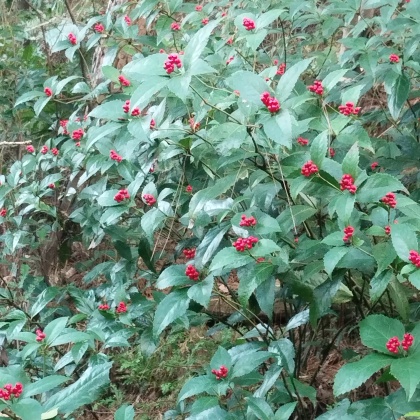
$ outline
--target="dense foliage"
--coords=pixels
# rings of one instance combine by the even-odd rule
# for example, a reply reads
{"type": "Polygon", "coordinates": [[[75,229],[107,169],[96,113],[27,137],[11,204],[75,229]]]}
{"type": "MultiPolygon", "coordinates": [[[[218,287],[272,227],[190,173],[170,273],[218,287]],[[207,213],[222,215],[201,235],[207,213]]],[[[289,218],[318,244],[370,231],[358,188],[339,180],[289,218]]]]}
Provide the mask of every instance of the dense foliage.
{"type": "MultiPolygon", "coordinates": [[[[420,322],[418,294],[420,287],[420,215],[418,175],[419,148],[420,2],[391,0],[311,1],[220,1],[195,4],[177,0],[145,0],[100,11],[87,7],[76,17],[43,23],[40,33],[18,21],[13,29],[23,47],[2,71],[9,81],[2,100],[5,153],[0,179],[1,325],[0,411],[17,420],[83,418],[81,412],[106,393],[113,363],[123,348],[139,348],[143,357],[151,357],[164,336],[208,324],[207,341],[219,330],[231,329],[236,337],[216,350],[209,365],[193,371],[179,393],[176,406],[165,413],[165,419],[389,419],[419,415],[420,322]],[[342,358],[327,408],[316,388],[327,359],[334,352],[342,358]],[[354,391],[373,376],[381,393],[354,391]],[[230,310],[223,314],[215,308],[221,303],[230,310]]],[[[124,405],[115,414],[115,420],[134,419],[134,406],[124,405]]],[[[1,34],[5,52],[12,48],[6,27],[1,34]]],[[[39,19],[48,18],[33,4],[28,13],[39,19]]],[[[57,14],[53,7],[44,13],[57,14]]]]}

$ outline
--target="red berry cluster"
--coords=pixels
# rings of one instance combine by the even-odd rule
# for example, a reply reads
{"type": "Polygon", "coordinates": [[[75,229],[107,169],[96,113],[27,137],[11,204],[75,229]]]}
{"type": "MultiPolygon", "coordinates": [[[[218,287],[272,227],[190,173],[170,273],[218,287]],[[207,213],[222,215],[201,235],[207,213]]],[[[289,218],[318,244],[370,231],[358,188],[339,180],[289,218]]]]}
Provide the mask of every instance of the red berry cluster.
{"type": "Polygon", "coordinates": [[[309,140],[302,137],[298,137],[297,142],[299,144],[302,146],[307,146],[309,144],[309,140]]]}
{"type": "Polygon", "coordinates": [[[94,27],[95,32],[99,33],[103,33],[105,29],[103,25],[99,23],[97,23],[94,27]]]}
{"type": "Polygon", "coordinates": [[[125,200],[130,198],[130,195],[126,189],[122,189],[114,196],[114,200],[118,202],[119,203],[125,200]]]}
{"type": "Polygon", "coordinates": [[[33,153],[35,152],[35,148],[31,145],[27,145],[29,146],[26,146],[26,149],[28,153],[33,153]]]}
{"type": "Polygon", "coordinates": [[[36,331],[36,341],[40,342],[44,340],[46,337],[46,335],[42,330],[38,329],[36,331]]]}
{"type": "Polygon", "coordinates": [[[313,85],[308,86],[308,89],[309,91],[319,95],[322,95],[324,90],[324,87],[322,86],[322,82],[318,80],[315,80],[313,84],[313,85]]]}
{"type": "Polygon", "coordinates": [[[349,174],[344,174],[341,179],[340,183],[340,187],[341,191],[347,190],[350,191],[351,194],[355,194],[357,190],[357,188],[354,184],[354,178],[349,174]]]}
{"type": "Polygon", "coordinates": [[[203,18],[201,22],[203,26],[204,25],[207,25],[209,21],[209,18],[205,17],[207,18],[203,18]]]}
{"type": "Polygon", "coordinates": [[[352,237],[355,229],[351,226],[348,226],[344,228],[343,233],[344,231],[343,241],[345,242],[349,241],[352,237]]]}
{"type": "Polygon", "coordinates": [[[67,135],[69,134],[67,130],[67,125],[69,121],[70,120],[61,120],[59,123],[60,125],[63,129],[63,134],[67,135]]]}
{"type": "Polygon", "coordinates": [[[56,148],[52,148],[51,151],[51,152],[54,156],[58,156],[59,152],[60,151],[56,148]]]}
{"type": "Polygon", "coordinates": [[[126,313],[127,311],[127,306],[124,302],[120,302],[116,308],[116,313],[120,314],[121,313],[126,313]]]}
{"type": "Polygon", "coordinates": [[[304,164],[301,169],[301,174],[307,177],[311,176],[313,174],[317,173],[319,169],[318,168],[316,164],[314,164],[312,160],[310,160],[304,164]]]}
{"type": "Polygon", "coordinates": [[[2,399],[6,401],[10,400],[12,398],[19,398],[19,397],[23,391],[23,385],[19,382],[17,382],[14,387],[12,384],[8,384],[4,385],[3,389],[0,389],[0,399],[2,399]]]}
{"type": "Polygon", "coordinates": [[[251,31],[251,30],[255,29],[255,22],[251,19],[246,17],[244,18],[243,19],[243,25],[247,31],[251,31]]]}
{"type": "Polygon", "coordinates": [[[202,11],[203,6],[201,5],[196,5],[195,8],[196,11],[202,11]]]}
{"type": "Polygon", "coordinates": [[[192,117],[188,120],[192,131],[195,132],[199,130],[200,128],[200,122],[195,122],[194,118],[192,117]]]}
{"type": "Polygon", "coordinates": [[[2,208],[0,211],[0,215],[1,217],[5,217],[7,215],[7,211],[6,208],[2,208]]]}
{"type": "Polygon", "coordinates": [[[196,268],[192,265],[188,265],[186,268],[185,274],[192,280],[196,281],[199,279],[199,275],[200,275],[196,268]]]}
{"type": "Polygon", "coordinates": [[[285,73],[286,69],[286,63],[281,63],[278,68],[276,72],[277,75],[283,75],[285,73]]]}
{"type": "Polygon", "coordinates": [[[132,110],[131,115],[132,116],[139,116],[141,113],[140,109],[137,107],[136,107],[132,110]]]}
{"type": "Polygon", "coordinates": [[[183,252],[184,256],[188,259],[192,259],[194,258],[196,253],[196,249],[194,248],[187,249],[189,248],[183,250],[183,252]]]}
{"type": "Polygon", "coordinates": [[[44,94],[45,92],[46,96],[51,97],[53,94],[53,92],[51,88],[49,87],[45,87],[44,90],[44,94]]]}
{"type": "Polygon", "coordinates": [[[340,113],[347,116],[352,115],[356,115],[360,112],[361,108],[362,107],[354,107],[354,105],[352,102],[348,102],[344,105],[340,105],[338,108],[340,113]]]}
{"type": "Polygon", "coordinates": [[[82,138],[84,134],[84,130],[81,128],[74,130],[72,134],[72,139],[78,141],[82,138]]]}
{"type": "Polygon", "coordinates": [[[154,129],[156,125],[156,123],[154,119],[153,118],[150,122],[150,129],[154,129]]]}
{"type": "Polygon", "coordinates": [[[110,309],[109,305],[107,304],[100,304],[98,307],[99,310],[101,310],[105,311],[110,309]]]}
{"type": "Polygon", "coordinates": [[[193,189],[194,188],[190,185],[189,184],[186,188],[186,192],[188,193],[192,193],[193,189]]]}
{"type": "Polygon", "coordinates": [[[385,196],[381,198],[381,202],[391,207],[391,208],[395,208],[397,204],[396,197],[395,199],[395,194],[391,192],[390,192],[385,195],[385,196]]]}
{"type": "Polygon", "coordinates": [[[45,145],[43,146],[42,146],[41,150],[41,154],[45,154],[44,155],[48,153],[49,148],[45,145]]]}
{"type": "Polygon", "coordinates": [[[390,235],[391,231],[391,228],[388,224],[386,227],[385,225],[384,231],[385,229],[385,234],[390,235]]]}
{"type": "Polygon", "coordinates": [[[211,370],[211,373],[215,375],[217,380],[219,380],[223,378],[226,378],[228,374],[228,368],[227,370],[226,366],[222,365],[218,370],[214,369],[211,370]]]}
{"type": "Polygon", "coordinates": [[[263,103],[271,113],[275,113],[279,111],[280,109],[280,104],[278,100],[274,97],[270,96],[269,92],[263,92],[260,97],[263,103]]]}
{"type": "Polygon", "coordinates": [[[250,227],[255,226],[257,222],[255,218],[253,216],[247,217],[246,216],[244,213],[241,217],[240,226],[250,227]]]}
{"type": "Polygon", "coordinates": [[[226,65],[228,65],[234,60],[234,56],[230,56],[226,62],[226,65]]]}
{"type": "Polygon", "coordinates": [[[409,259],[412,263],[413,264],[418,268],[420,268],[420,255],[417,251],[413,250],[410,250],[409,255],[409,259]]]}
{"type": "Polygon", "coordinates": [[[126,78],[122,75],[121,74],[118,78],[119,81],[121,85],[125,86],[127,87],[131,85],[131,82],[126,78]]]}
{"type": "Polygon", "coordinates": [[[172,22],[171,26],[171,30],[175,31],[179,31],[181,29],[181,25],[177,22],[172,22]]]}
{"type": "Polygon", "coordinates": [[[405,333],[403,337],[403,339],[401,343],[402,346],[405,351],[409,351],[407,350],[413,345],[414,339],[413,335],[412,335],[409,333],[405,333]]]}
{"type": "Polygon", "coordinates": [[[379,165],[379,163],[375,161],[376,162],[373,162],[370,166],[372,170],[375,170],[379,165]]]}
{"type": "Polygon", "coordinates": [[[156,203],[156,199],[153,195],[149,194],[144,194],[143,196],[143,200],[145,201],[147,205],[151,206],[156,203]]]}
{"type": "Polygon", "coordinates": [[[398,354],[399,350],[400,343],[398,337],[391,337],[386,344],[386,348],[392,353],[398,354]]]}
{"type": "Polygon", "coordinates": [[[178,69],[182,67],[182,63],[177,54],[169,54],[167,59],[164,64],[164,70],[165,68],[167,74],[171,74],[175,69],[175,65],[178,69]]]}
{"type": "Polygon", "coordinates": [[[48,183],[48,188],[50,189],[54,189],[55,188],[55,184],[54,183],[50,183],[49,185],[48,183]]]}
{"type": "Polygon", "coordinates": [[[330,147],[329,150],[329,154],[332,159],[335,155],[335,149],[330,147]]]}
{"type": "Polygon", "coordinates": [[[391,54],[389,57],[390,62],[393,63],[398,63],[399,61],[399,56],[396,54],[391,54]]]}
{"type": "Polygon", "coordinates": [[[411,346],[412,346],[414,341],[414,337],[409,333],[405,333],[401,342],[399,340],[397,336],[390,338],[386,344],[386,347],[390,353],[398,354],[399,352],[399,347],[402,346],[403,350],[407,352],[411,346]]]}
{"type": "Polygon", "coordinates": [[[126,100],[124,106],[123,104],[123,109],[124,113],[128,113],[130,108],[130,100],[126,100]]]}
{"type": "Polygon", "coordinates": [[[113,150],[111,150],[110,153],[110,158],[115,161],[120,162],[123,160],[122,156],[121,156],[118,154],[113,150]]]}
{"type": "Polygon", "coordinates": [[[77,41],[76,36],[72,33],[71,32],[68,36],[68,39],[72,45],[76,45],[77,43],[77,41]]]}
{"type": "Polygon", "coordinates": [[[124,18],[125,23],[129,26],[130,26],[132,22],[130,17],[126,15],[124,18]]]}
{"type": "Polygon", "coordinates": [[[233,37],[230,37],[226,42],[227,45],[232,45],[233,43],[233,37]]]}
{"type": "Polygon", "coordinates": [[[233,245],[236,249],[239,252],[243,252],[252,248],[256,242],[257,243],[259,241],[257,237],[251,236],[247,237],[249,238],[238,238],[233,244],[233,245]]]}

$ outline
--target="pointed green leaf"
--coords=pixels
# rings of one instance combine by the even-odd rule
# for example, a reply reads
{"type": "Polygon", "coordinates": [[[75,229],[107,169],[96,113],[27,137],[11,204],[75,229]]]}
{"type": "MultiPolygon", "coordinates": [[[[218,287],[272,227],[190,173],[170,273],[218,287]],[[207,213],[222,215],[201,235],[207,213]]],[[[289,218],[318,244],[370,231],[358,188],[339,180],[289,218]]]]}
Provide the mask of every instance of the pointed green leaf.
{"type": "Polygon", "coordinates": [[[347,393],[363,384],[366,381],[375,373],[379,370],[389,365],[393,360],[392,356],[387,356],[375,353],[373,353],[366,356],[357,362],[347,363],[339,369],[335,377],[333,391],[334,389],[334,395],[337,396],[347,393]]]}

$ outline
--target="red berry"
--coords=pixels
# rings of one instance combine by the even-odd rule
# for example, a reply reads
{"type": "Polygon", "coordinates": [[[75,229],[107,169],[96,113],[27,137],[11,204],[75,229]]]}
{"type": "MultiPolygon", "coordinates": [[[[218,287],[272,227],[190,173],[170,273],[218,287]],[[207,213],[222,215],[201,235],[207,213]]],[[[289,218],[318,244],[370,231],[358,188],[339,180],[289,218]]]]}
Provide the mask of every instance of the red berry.
{"type": "Polygon", "coordinates": [[[122,85],[127,87],[131,85],[131,82],[122,75],[121,74],[118,78],[119,81],[121,85],[122,85]]]}
{"type": "Polygon", "coordinates": [[[46,96],[51,97],[53,94],[53,92],[51,88],[49,87],[45,87],[44,90],[44,94],[45,92],[46,96]]]}
{"type": "Polygon", "coordinates": [[[251,31],[251,30],[255,29],[255,22],[251,19],[246,17],[244,18],[243,19],[243,25],[247,31],[251,31]]]}
{"type": "Polygon", "coordinates": [[[399,56],[396,54],[391,54],[389,57],[390,62],[393,63],[398,63],[399,61],[399,56]]]}
{"type": "Polygon", "coordinates": [[[318,168],[316,164],[315,164],[310,160],[303,165],[301,169],[301,174],[305,176],[306,177],[308,177],[318,172],[318,168]]]}

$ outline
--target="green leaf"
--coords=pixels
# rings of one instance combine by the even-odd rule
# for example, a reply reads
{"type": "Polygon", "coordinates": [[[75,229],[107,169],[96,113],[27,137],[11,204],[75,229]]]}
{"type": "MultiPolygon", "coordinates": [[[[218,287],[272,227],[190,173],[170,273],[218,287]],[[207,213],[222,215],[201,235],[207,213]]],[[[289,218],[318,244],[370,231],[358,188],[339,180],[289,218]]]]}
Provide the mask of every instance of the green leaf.
{"type": "Polygon", "coordinates": [[[415,232],[409,225],[405,224],[393,224],[391,227],[391,234],[392,244],[397,255],[404,261],[409,262],[409,253],[412,249],[417,251],[418,247],[417,237],[415,232]]]}
{"type": "Polygon", "coordinates": [[[418,374],[420,370],[420,353],[417,352],[407,357],[394,359],[392,362],[390,372],[400,383],[406,392],[409,401],[413,395],[420,381],[420,375],[418,374]]]}
{"type": "Polygon", "coordinates": [[[269,90],[267,85],[263,78],[252,72],[248,71],[238,71],[226,79],[225,82],[232,90],[238,90],[242,99],[257,105],[262,106],[261,98],[260,97],[263,92],[269,90]]]}
{"type": "Polygon", "coordinates": [[[406,75],[399,75],[395,82],[391,88],[391,93],[388,97],[388,107],[391,115],[394,120],[397,120],[406,101],[410,90],[410,82],[406,75]]]}
{"type": "Polygon", "coordinates": [[[11,410],[23,420],[41,420],[41,416],[44,410],[40,403],[34,399],[28,398],[24,398],[13,401],[11,405],[11,410]]]}
{"type": "Polygon", "coordinates": [[[403,321],[408,322],[410,307],[406,291],[407,289],[397,280],[395,276],[393,276],[389,284],[389,288],[390,296],[392,301],[395,305],[397,311],[403,321]]]}
{"type": "Polygon", "coordinates": [[[284,146],[288,148],[292,148],[292,123],[290,114],[288,110],[282,110],[279,114],[275,116],[271,116],[264,121],[263,124],[264,131],[268,138],[269,138],[278,144],[284,146]]]}
{"type": "Polygon", "coordinates": [[[274,416],[274,414],[269,404],[262,398],[250,397],[246,397],[245,400],[247,401],[248,405],[248,409],[257,416],[258,419],[265,420],[272,420],[274,416]]]}
{"type": "Polygon", "coordinates": [[[291,375],[293,375],[295,368],[295,360],[294,362],[295,354],[295,350],[293,344],[288,338],[283,338],[271,343],[269,349],[278,355],[278,363],[285,368],[286,371],[291,375]]]}
{"type": "Polygon", "coordinates": [[[420,290],[420,269],[419,271],[418,269],[410,274],[409,274],[408,278],[411,284],[420,290]]]}
{"type": "Polygon", "coordinates": [[[372,247],[372,253],[377,262],[378,266],[377,271],[375,276],[376,276],[383,271],[387,269],[390,264],[394,261],[397,256],[392,245],[388,242],[382,242],[377,244],[372,247]]]}
{"type": "Polygon", "coordinates": [[[51,97],[40,97],[35,103],[33,108],[36,116],[40,116],[39,115],[43,109],[51,99],[51,97]]]}
{"type": "Polygon", "coordinates": [[[293,222],[298,226],[310,217],[314,215],[317,211],[316,209],[310,206],[306,205],[295,205],[287,208],[276,218],[280,226],[283,233],[288,233],[294,226],[293,222]]]}
{"type": "Polygon", "coordinates": [[[343,77],[349,70],[347,69],[342,69],[330,72],[329,72],[327,76],[322,80],[322,83],[326,91],[330,91],[343,77]]]}
{"type": "Polygon", "coordinates": [[[29,313],[31,317],[32,318],[36,316],[49,302],[53,300],[59,291],[60,290],[56,287],[48,287],[39,295],[36,301],[32,306],[30,309],[29,313]]]}
{"type": "Polygon", "coordinates": [[[114,416],[114,420],[134,420],[135,413],[134,409],[132,405],[126,405],[126,404],[122,406],[116,411],[114,416]]]}
{"type": "Polygon", "coordinates": [[[282,102],[288,99],[301,75],[307,68],[314,58],[308,58],[310,59],[305,59],[298,62],[286,70],[284,74],[280,79],[276,90],[276,94],[281,102],[282,102]]]}
{"type": "Polygon", "coordinates": [[[339,369],[335,377],[333,390],[335,396],[338,396],[347,393],[363,384],[367,380],[375,373],[379,370],[389,365],[393,360],[392,356],[387,356],[375,353],[371,353],[360,360],[352,363],[347,363],[339,369]]]}
{"type": "Polygon", "coordinates": [[[187,295],[187,290],[178,290],[172,292],[165,297],[159,304],[156,311],[153,323],[153,333],[154,337],[159,336],[164,329],[170,324],[178,318],[185,314],[187,310],[189,305],[190,299],[187,295]]]}
{"type": "Polygon", "coordinates": [[[310,150],[311,160],[320,168],[327,153],[328,147],[328,131],[323,131],[314,139],[311,145],[310,150]]]}
{"type": "Polygon", "coordinates": [[[118,79],[120,75],[120,71],[114,67],[109,65],[106,65],[101,68],[103,76],[107,79],[108,79],[115,83],[118,83],[119,81],[118,79]]]}
{"type": "Polygon", "coordinates": [[[17,106],[21,104],[32,100],[41,96],[45,96],[44,92],[40,91],[29,91],[31,92],[26,92],[17,99],[14,106],[16,107],[17,106]]]}
{"type": "Polygon", "coordinates": [[[96,142],[109,135],[113,133],[117,130],[121,128],[121,124],[113,122],[114,123],[108,123],[103,125],[99,127],[92,127],[88,130],[87,135],[86,150],[90,150],[90,149],[96,142]]]}
{"type": "Polygon", "coordinates": [[[195,267],[200,270],[208,263],[218,248],[225,234],[229,229],[231,225],[227,224],[225,225],[217,226],[209,230],[206,235],[202,240],[200,244],[196,250],[196,255],[194,259],[195,267]]]}
{"type": "Polygon", "coordinates": [[[111,100],[100,105],[93,109],[89,114],[90,117],[95,118],[102,119],[106,119],[114,121],[117,121],[121,118],[126,118],[126,115],[123,110],[123,106],[126,102],[122,100],[111,100]]]}
{"type": "Polygon", "coordinates": [[[232,174],[216,181],[213,186],[203,189],[199,191],[194,195],[190,201],[189,208],[189,219],[195,219],[200,211],[202,211],[208,200],[213,199],[219,196],[227,191],[231,186],[235,184],[237,180],[237,174],[232,174]]]}
{"type": "Polygon", "coordinates": [[[241,267],[255,260],[248,254],[244,252],[239,252],[233,247],[226,247],[217,253],[213,259],[210,266],[209,271],[215,273],[215,275],[221,275],[219,274],[231,271],[232,269],[241,267]]]}
{"type": "Polygon", "coordinates": [[[251,267],[247,266],[242,268],[238,270],[238,276],[240,280],[239,284],[238,293],[239,300],[242,305],[246,306],[251,295],[255,290],[258,286],[268,279],[272,274],[274,270],[274,266],[272,264],[264,263],[257,264],[253,264],[251,267]]]}
{"type": "Polygon", "coordinates": [[[396,336],[402,339],[405,330],[403,325],[399,320],[387,317],[383,315],[371,315],[360,322],[360,335],[362,343],[366,346],[385,354],[389,354],[386,344],[390,338],[396,336]]]}
{"type": "Polygon", "coordinates": [[[169,80],[163,77],[157,77],[155,78],[148,79],[148,81],[141,84],[133,93],[130,100],[130,105],[133,109],[135,107],[139,107],[142,109],[147,106],[152,98],[162,89],[168,84],[169,80]]]}
{"type": "Polygon", "coordinates": [[[111,362],[107,362],[88,367],[77,381],[50,397],[48,399],[44,405],[44,409],[48,410],[56,407],[60,413],[70,413],[76,410],[83,405],[89,404],[96,400],[100,395],[103,387],[109,384],[109,374],[112,364],[111,362]]]}
{"type": "Polygon", "coordinates": [[[210,36],[212,32],[220,22],[220,18],[215,20],[213,20],[199,30],[190,38],[184,51],[184,63],[187,70],[197,61],[204,50],[208,42],[210,36]]]}
{"type": "Polygon", "coordinates": [[[43,332],[46,334],[46,343],[49,345],[62,333],[66,326],[68,319],[68,317],[60,317],[50,322],[45,328],[43,332]]]}
{"type": "Polygon", "coordinates": [[[282,405],[277,411],[276,411],[274,419],[277,420],[289,420],[294,411],[297,404],[297,402],[293,402],[282,405]]]}
{"type": "Polygon", "coordinates": [[[185,265],[172,265],[164,270],[159,276],[156,284],[156,288],[160,289],[164,289],[168,287],[175,286],[190,284],[192,282],[188,278],[185,273],[185,265]]]}
{"type": "Polygon", "coordinates": [[[325,254],[324,258],[324,262],[325,270],[329,276],[331,276],[334,269],[343,257],[348,253],[349,249],[350,248],[344,247],[335,247],[330,250],[325,254]]]}
{"type": "Polygon", "coordinates": [[[359,149],[357,141],[350,149],[344,158],[342,164],[342,168],[343,174],[350,174],[355,180],[357,177],[358,173],[359,153],[359,149]]]}
{"type": "Polygon", "coordinates": [[[192,286],[188,290],[188,297],[206,308],[208,307],[210,300],[213,288],[214,280],[214,276],[210,274],[203,280],[198,282],[192,286]]]}
{"type": "Polygon", "coordinates": [[[237,378],[245,375],[253,371],[269,358],[273,356],[273,353],[265,351],[258,352],[254,352],[250,354],[246,354],[238,359],[232,369],[230,378],[237,378]]]}
{"type": "Polygon", "coordinates": [[[197,395],[204,392],[211,391],[214,385],[212,378],[206,375],[207,376],[200,376],[192,378],[184,385],[179,393],[178,398],[178,403],[192,396],[197,395]]]}
{"type": "Polygon", "coordinates": [[[46,392],[51,390],[55,388],[70,379],[66,377],[59,375],[51,375],[29,384],[24,387],[24,391],[22,397],[26,398],[46,392]]]}
{"type": "Polygon", "coordinates": [[[210,368],[213,369],[219,369],[221,365],[225,366],[230,370],[232,363],[231,355],[229,353],[224,347],[220,346],[219,346],[217,350],[213,356],[210,362],[210,368]]]}
{"type": "Polygon", "coordinates": [[[382,197],[387,193],[393,191],[405,191],[408,195],[408,192],[402,183],[392,176],[388,174],[382,173],[378,173],[370,176],[364,184],[358,189],[356,197],[357,197],[357,201],[364,203],[379,202],[382,197]]]}
{"type": "Polygon", "coordinates": [[[156,272],[155,268],[153,264],[153,255],[152,251],[150,247],[150,243],[144,235],[142,235],[139,240],[138,247],[138,254],[142,259],[145,264],[151,271],[156,272]]]}

